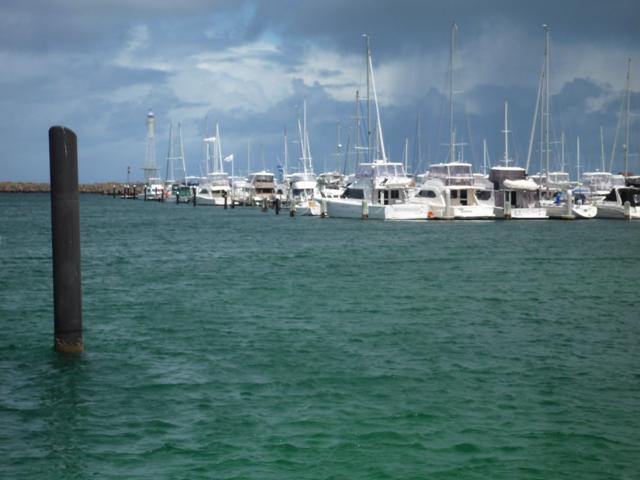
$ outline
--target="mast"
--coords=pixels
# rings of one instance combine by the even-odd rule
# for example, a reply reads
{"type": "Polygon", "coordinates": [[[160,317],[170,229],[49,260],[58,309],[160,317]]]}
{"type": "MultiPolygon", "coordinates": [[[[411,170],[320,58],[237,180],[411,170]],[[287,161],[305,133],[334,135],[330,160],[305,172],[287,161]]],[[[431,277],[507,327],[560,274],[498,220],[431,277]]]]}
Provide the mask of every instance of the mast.
{"type": "Polygon", "coordinates": [[[543,27],[545,31],[545,96],[545,111],[543,117],[545,117],[545,163],[546,175],[547,191],[549,188],[549,179],[550,157],[549,132],[550,114],[549,89],[549,27],[545,24],[543,27]]]}
{"type": "Polygon", "coordinates": [[[156,163],[155,146],[155,117],[152,111],[149,109],[146,119],[147,134],[145,162],[143,169],[146,183],[149,183],[150,179],[158,177],[158,168],[156,163]]]}
{"type": "Polygon", "coordinates": [[[181,131],[181,124],[182,123],[178,122],[178,133],[179,141],[180,155],[182,164],[183,178],[183,183],[186,184],[186,163],[185,159],[183,141],[181,131]]]}
{"type": "Polygon", "coordinates": [[[450,60],[449,65],[450,69],[449,88],[449,97],[450,117],[449,121],[450,141],[450,162],[455,162],[455,144],[454,121],[454,63],[455,41],[455,34],[458,27],[455,21],[452,24],[450,46],[450,60]]]}
{"type": "Polygon", "coordinates": [[[564,156],[565,150],[565,136],[564,132],[565,131],[561,132],[561,171],[564,172],[565,170],[565,154],[564,156]]]}
{"type": "Polygon", "coordinates": [[[367,160],[371,163],[371,130],[370,107],[370,72],[369,67],[370,49],[369,38],[368,34],[364,34],[366,47],[367,68],[366,69],[366,112],[367,142],[367,160]]]}
{"type": "Polygon", "coordinates": [[[355,141],[354,145],[356,156],[356,170],[360,163],[360,152],[361,148],[359,140],[360,140],[360,107],[359,94],[359,90],[356,90],[356,100],[355,123],[355,141]]]}
{"type": "Polygon", "coordinates": [[[336,150],[336,172],[340,172],[340,152],[342,148],[341,135],[341,127],[339,119],[336,125],[336,133],[337,137],[336,150]]]}
{"type": "Polygon", "coordinates": [[[408,150],[409,146],[408,145],[409,141],[408,137],[405,137],[404,148],[403,157],[405,173],[406,172],[408,171],[408,150]]]}
{"type": "Polygon", "coordinates": [[[422,161],[421,138],[421,119],[420,112],[418,112],[416,122],[416,149],[414,155],[414,173],[417,173],[418,169],[421,165],[422,161]]]}
{"type": "Polygon", "coordinates": [[[486,138],[483,138],[483,175],[487,176],[488,151],[486,138]]]}
{"type": "Polygon", "coordinates": [[[368,67],[369,73],[368,77],[370,78],[372,92],[373,92],[375,112],[376,114],[376,129],[378,146],[382,154],[382,161],[386,163],[387,161],[387,157],[383,137],[380,113],[375,82],[370,45],[368,34],[366,38],[368,58],[368,67]]]}
{"type": "Polygon", "coordinates": [[[601,150],[601,154],[602,172],[605,172],[605,152],[604,145],[603,128],[604,127],[600,126],[600,136],[601,150]]]}
{"type": "MultiPolygon", "coordinates": [[[[505,101],[504,106],[504,131],[503,129],[504,137],[504,152],[503,161],[506,167],[508,167],[511,160],[509,158],[508,133],[509,135],[510,131],[508,128],[508,103],[509,102],[505,101]]],[[[485,168],[486,170],[486,165],[485,168]]]]}
{"type": "Polygon", "coordinates": [[[166,159],[166,164],[165,183],[174,182],[173,175],[173,129],[172,122],[170,122],[169,135],[168,149],[166,159]]]}
{"type": "Polygon", "coordinates": [[[528,148],[526,166],[525,170],[528,172],[529,171],[533,148],[533,146],[536,130],[538,112],[541,101],[541,94],[543,82],[544,67],[542,67],[540,75],[538,85],[538,91],[535,106],[533,118],[529,144],[528,148]]]}
{"type": "Polygon", "coordinates": [[[219,130],[219,125],[216,121],[216,138],[214,154],[214,171],[219,172],[223,171],[222,159],[221,140],[219,130]]]}
{"type": "Polygon", "coordinates": [[[626,80],[626,96],[625,127],[625,142],[623,146],[624,162],[624,174],[626,177],[629,173],[628,157],[629,155],[629,138],[630,124],[629,120],[630,114],[630,73],[631,57],[628,60],[628,66],[626,80]]]}
{"type": "Polygon", "coordinates": [[[285,179],[288,173],[288,149],[287,132],[286,125],[284,128],[284,167],[283,176],[285,179]]]}
{"type": "Polygon", "coordinates": [[[580,138],[581,137],[577,136],[577,140],[576,145],[577,151],[576,156],[577,154],[577,180],[579,183],[580,179],[580,138]]]}
{"type": "Polygon", "coordinates": [[[251,139],[248,139],[247,142],[247,178],[249,177],[250,173],[250,159],[251,149],[250,147],[251,143],[251,139]]]}

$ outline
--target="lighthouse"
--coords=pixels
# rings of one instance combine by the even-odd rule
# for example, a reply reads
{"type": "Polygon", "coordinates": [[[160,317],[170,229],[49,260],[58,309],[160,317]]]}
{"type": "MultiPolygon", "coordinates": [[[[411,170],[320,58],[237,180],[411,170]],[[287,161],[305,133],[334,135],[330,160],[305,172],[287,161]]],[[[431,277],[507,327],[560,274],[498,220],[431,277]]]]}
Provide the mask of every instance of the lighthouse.
{"type": "Polygon", "coordinates": [[[155,146],[155,116],[150,109],[146,117],[147,136],[146,143],[146,148],[145,163],[143,169],[144,173],[145,183],[149,184],[154,180],[158,178],[159,173],[159,169],[156,163],[155,146]]]}

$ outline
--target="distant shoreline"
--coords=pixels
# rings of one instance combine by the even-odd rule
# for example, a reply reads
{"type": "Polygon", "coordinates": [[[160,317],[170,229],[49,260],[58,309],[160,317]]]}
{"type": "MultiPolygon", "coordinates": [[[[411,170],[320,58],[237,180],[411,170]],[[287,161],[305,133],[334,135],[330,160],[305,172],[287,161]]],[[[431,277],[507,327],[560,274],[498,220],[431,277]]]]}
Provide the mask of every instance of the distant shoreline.
{"type": "MultiPolygon", "coordinates": [[[[0,193],[46,193],[50,192],[50,184],[48,183],[20,182],[0,182],[0,193]]],[[[126,185],[125,183],[105,182],[99,182],[101,183],[81,184],[79,186],[79,193],[112,194],[114,187],[118,193],[123,191],[126,185]]],[[[143,182],[141,182],[134,185],[143,185],[143,182]]]]}

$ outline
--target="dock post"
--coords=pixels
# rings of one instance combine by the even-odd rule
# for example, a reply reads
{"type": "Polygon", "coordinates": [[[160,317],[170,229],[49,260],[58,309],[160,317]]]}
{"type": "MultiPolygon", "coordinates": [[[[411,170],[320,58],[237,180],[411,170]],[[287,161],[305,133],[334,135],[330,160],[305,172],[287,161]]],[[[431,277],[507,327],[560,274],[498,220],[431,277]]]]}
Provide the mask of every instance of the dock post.
{"type": "Polygon", "coordinates": [[[57,352],[68,353],[79,353],[83,351],[82,323],[82,300],[80,254],[80,232],[77,155],[77,137],[73,131],[61,126],[54,126],[49,129],[50,174],[51,190],[52,252],[53,274],[54,319],[54,347],[57,352]]]}
{"type": "Polygon", "coordinates": [[[228,197],[226,193],[223,193],[224,201],[224,209],[226,210],[228,207],[228,197]]]}
{"type": "Polygon", "coordinates": [[[322,198],[321,201],[321,210],[320,217],[322,218],[326,218],[327,216],[327,203],[325,198],[322,198]]]}
{"type": "Polygon", "coordinates": [[[369,211],[368,204],[366,198],[363,198],[362,201],[362,219],[365,220],[369,218],[369,211]]]}
{"type": "Polygon", "coordinates": [[[624,218],[627,220],[631,220],[631,209],[630,200],[629,202],[628,200],[624,202],[624,218]]]}
{"type": "Polygon", "coordinates": [[[133,199],[136,200],[138,199],[137,194],[137,185],[134,185],[133,188],[133,199]]]}
{"type": "Polygon", "coordinates": [[[504,219],[511,219],[512,217],[511,200],[511,193],[506,191],[504,193],[505,198],[504,199],[503,207],[504,219]]]}
{"type": "Polygon", "coordinates": [[[192,201],[194,208],[196,205],[196,187],[192,187],[191,189],[192,193],[192,201]]]}
{"type": "Polygon", "coordinates": [[[292,200],[290,203],[290,217],[295,217],[296,215],[296,205],[294,201],[292,200]]]}
{"type": "Polygon", "coordinates": [[[180,202],[180,192],[178,191],[176,191],[176,204],[179,204],[180,202]]]}
{"type": "Polygon", "coordinates": [[[113,189],[113,193],[112,191],[113,198],[116,198],[116,188],[114,184],[113,189]]]}
{"type": "Polygon", "coordinates": [[[275,214],[278,215],[280,214],[280,199],[278,196],[275,200],[275,214]]]}

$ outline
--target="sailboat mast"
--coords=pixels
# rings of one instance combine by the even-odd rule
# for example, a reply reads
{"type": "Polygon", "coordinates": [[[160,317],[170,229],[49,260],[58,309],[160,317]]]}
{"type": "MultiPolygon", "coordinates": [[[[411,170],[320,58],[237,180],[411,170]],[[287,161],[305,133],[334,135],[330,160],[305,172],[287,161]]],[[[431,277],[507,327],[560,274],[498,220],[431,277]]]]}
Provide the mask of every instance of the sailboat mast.
{"type": "Polygon", "coordinates": [[[601,150],[601,154],[602,172],[605,172],[605,152],[604,145],[603,128],[604,127],[600,126],[600,136],[601,150]]]}
{"type": "Polygon", "coordinates": [[[409,141],[408,137],[405,137],[404,152],[404,168],[406,173],[408,170],[408,150],[409,146],[408,145],[409,141]]]}
{"type": "Polygon", "coordinates": [[[356,90],[356,99],[355,122],[355,141],[354,146],[356,154],[356,170],[360,163],[360,148],[361,148],[359,140],[360,140],[360,107],[359,94],[359,90],[356,90]]]}
{"type": "Polygon", "coordinates": [[[629,168],[628,162],[629,150],[629,140],[630,124],[629,120],[630,114],[630,73],[631,57],[628,60],[628,67],[626,79],[626,96],[625,127],[625,142],[623,146],[624,160],[624,174],[628,176],[629,168]]]}
{"type": "Polygon", "coordinates": [[[367,66],[366,71],[366,109],[367,145],[367,159],[370,163],[371,159],[371,129],[370,106],[370,72],[369,67],[370,49],[369,38],[368,34],[364,34],[365,39],[366,51],[367,66]]]}
{"type": "Polygon", "coordinates": [[[580,179],[580,138],[581,137],[577,136],[576,145],[577,151],[576,156],[577,154],[577,180],[579,183],[580,179]]]}
{"type": "Polygon", "coordinates": [[[455,21],[452,24],[450,46],[450,57],[449,68],[450,66],[449,79],[450,83],[449,88],[449,94],[450,120],[449,124],[450,136],[450,162],[455,162],[455,144],[454,121],[454,62],[455,40],[455,33],[457,29],[457,25],[455,21]]]}
{"type": "Polygon", "coordinates": [[[561,132],[561,171],[564,172],[565,170],[565,136],[564,132],[561,132]]]}
{"type": "Polygon", "coordinates": [[[508,138],[509,131],[508,126],[508,103],[509,102],[505,101],[504,108],[504,124],[505,126],[503,131],[504,135],[504,159],[503,159],[505,166],[508,166],[510,161],[508,151],[509,153],[508,138]]]}
{"type": "Polygon", "coordinates": [[[173,181],[173,145],[172,126],[172,122],[170,122],[169,135],[169,139],[168,150],[166,160],[167,160],[166,167],[165,182],[173,181]]]}
{"type": "Polygon", "coordinates": [[[372,62],[371,52],[369,44],[369,38],[367,35],[368,66],[369,68],[369,75],[371,84],[371,88],[373,92],[375,112],[376,114],[376,125],[377,137],[378,146],[382,154],[382,158],[383,162],[387,163],[387,157],[384,143],[383,136],[380,113],[373,69],[372,62]]]}
{"type": "Polygon", "coordinates": [[[487,149],[487,143],[486,138],[483,138],[483,175],[487,176],[487,158],[488,154],[487,149]]]}
{"type": "Polygon", "coordinates": [[[549,179],[550,157],[549,132],[550,116],[549,86],[549,29],[548,25],[543,25],[545,32],[545,110],[544,114],[545,118],[545,165],[547,181],[547,190],[549,187],[549,179]]]}
{"type": "Polygon", "coordinates": [[[286,125],[284,128],[284,164],[283,175],[285,179],[288,173],[288,149],[287,132],[286,125]]]}
{"type": "Polygon", "coordinates": [[[250,160],[251,148],[250,150],[251,141],[249,138],[247,141],[247,177],[249,176],[250,172],[250,160]]]}

